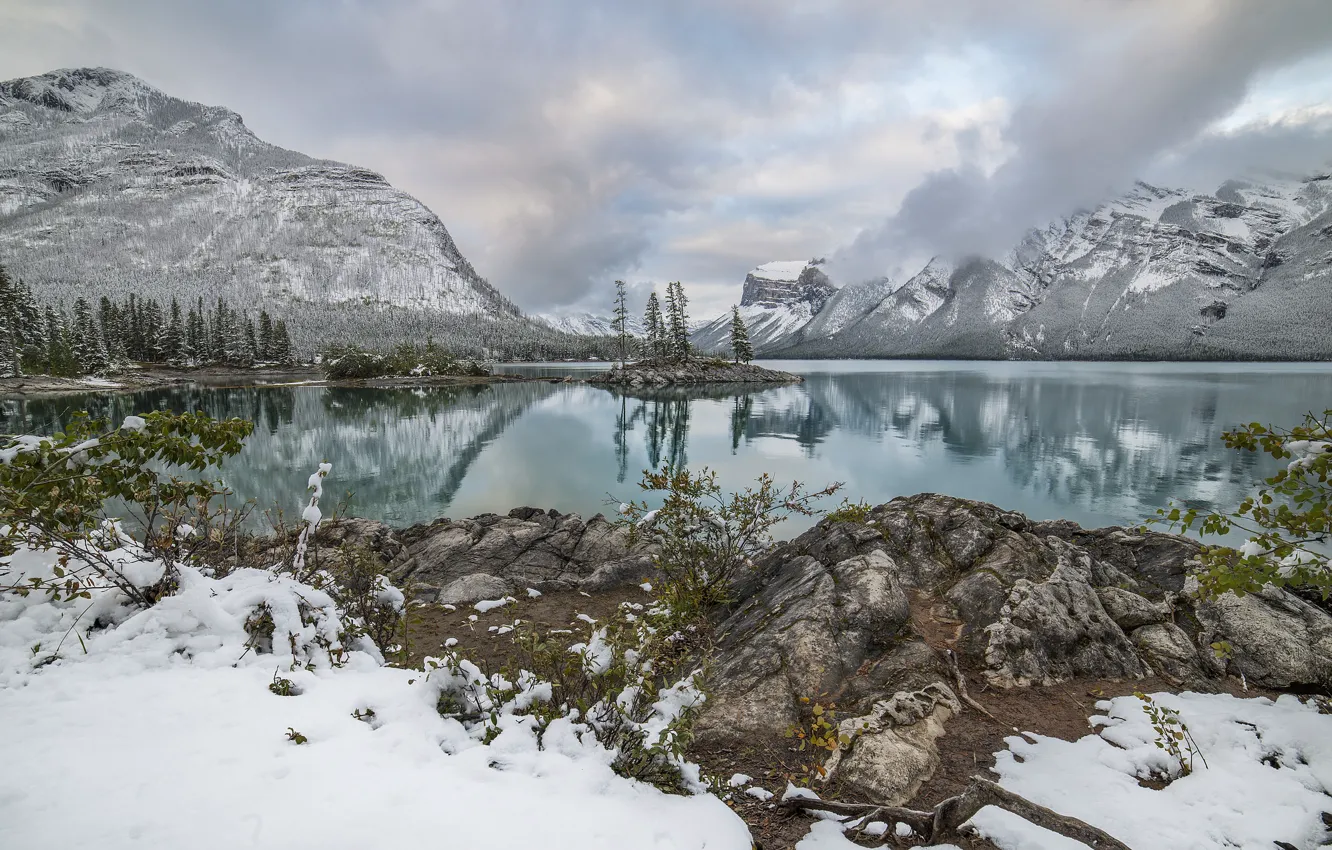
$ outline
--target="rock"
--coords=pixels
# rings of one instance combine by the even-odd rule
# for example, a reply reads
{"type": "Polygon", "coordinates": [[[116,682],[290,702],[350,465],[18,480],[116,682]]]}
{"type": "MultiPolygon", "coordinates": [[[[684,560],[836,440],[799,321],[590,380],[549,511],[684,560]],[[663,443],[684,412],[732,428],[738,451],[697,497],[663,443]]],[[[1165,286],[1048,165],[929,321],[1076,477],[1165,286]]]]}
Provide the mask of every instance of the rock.
{"type": "Polygon", "coordinates": [[[790,373],[767,369],[751,364],[735,363],[718,358],[691,357],[683,359],[661,357],[616,366],[587,380],[589,384],[629,387],[711,384],[774,383],[801,383],[804,378],[790,373]]]}
{"type": "Polygon", "coordinates": [[[435,600],[438,604],[457,605],[471,604],[483,600],[502,598],[512,593],[513,587],[507,582],[492,575],[477,573],[454,580],[439,591],[435,600]]]}
{"type": "Polygon", "coordinates": [[[809,556],[794,557],[768,580],[752,585],[756,590],[720,625],[714,690],[696,732],[701,739],[732,745],[755,735],[780,735],[797,722],[800,697],[827,698],[841,702],[865,695],[874,678],[873,661],[886,660],[891,666],[894,652],[903,643],[909,620],[908,599],[896,577],[896,567],[883,551],[874,551],[827,566],[809,556]]]}
{"type": "Polygon", "coordinates": [[[615,526],[599,515],[586,522],[578,515],[527,507],[512,509],[507,516],[488,514],[457,521],[445,520],[400,531],[400,549],[390,568],[390,578],[401,587],[425,589],[421,600],[431,594],[428,588],[447,588],[464,576],[491,575],[511,587],[536,587],[543,590],[572,589],[601,590],[657,578],[651,559],[652,548],[644,543],[630,548],[627,530],[615,526]]]}
{"type": "Polygon", "coordinates": [[[1210,677],[1214,678],[1224,673],[1224,668],[1216,663],[1214,655],[1208,647],[1200,651],[1185,631],[1171,623],[1159,623],[1142,626],[1133,631],[1130,637],[1140,655],[1153,671],[1193,688],[1207,688],[1205,680],[1210,677]],[[1205,660],[1208,655],[1213,656],[1210,663],[1205,660]]]}
{"type": "Polygon", "coordinates": [[[1164,622],[1173,611],[1168,603],[1155,603],[1140,595],[1117,587],[1103,587],[1096,590],[1102,605],[1112,620],[1124,630],[1129,631],[1143,626],[1164,622]]]}
{"type": "Polygon", "coordinates": [[[1061,562],[1045,581],[1016,580],[996,622],[984,627],[989,637],[985,652],[985,676],[994,684],[1007,686],[1037,683],[1046,684],[1081,675],[1103,678],[1142,677],[1146,672],[1129,639],[1104,610],[1088,578],[1071,560],[1061,562]]]}
{"type": "Polygon", "coordinates": [[[940,759],[936,742],[945,732],[945,723],[962,710],[961,704],[949,686],[937,682],[915,692],[899,691],[887,700],[875,702],[866,715],[839,721],[839,734],[852,739],[848,747],[833,754],[825,765],[828,774],[859,796],[889,805],[900,805],[910,800],[938,767],[940,759]]]}
{"type": "Polygon", "coordinates": [[[778,736],[800,719],[799,698],[827,696],[848,716],[867,715],[889,695],[919,690],[935,682],[951,682],[943,650],[956,651],[960,665],[996,686],[1015,687],[1080,678],[1137,679],[1157,672],[1195,688],[1212,689],[1227,672],[1270,687],[1332,685],[1332,614],[1281,590],[1198,603],[1187,591],[1200,545],[1177,535],[1118,528],[1086,529],[1067,521],[1038,522],[987,504],[925,493],[874,507],[865,523],[825,521],[765,553],[732,589],[736,601],[721,621],[713,694],[698,724],[700,741],[736,745],[759,736],[778,736]],[[1233,656],[1222,664],[1209,644],[1228,641],[1233,656]]]}
{"type": "Polygon", "coordinates": [[[1231,673],[1245,676],[1249,682],[1275,688],[1310,686],[1325,688],[1332,686],[1332,617],[1325,611],[1285,591],[1269,587],[1238,598],[1232,592],[1197,606],[1197,616],[1205,629],[1199,639],[1201,646],[1223,641],[1229,644],[1231,655],[1226,666],[1231,673]]]}

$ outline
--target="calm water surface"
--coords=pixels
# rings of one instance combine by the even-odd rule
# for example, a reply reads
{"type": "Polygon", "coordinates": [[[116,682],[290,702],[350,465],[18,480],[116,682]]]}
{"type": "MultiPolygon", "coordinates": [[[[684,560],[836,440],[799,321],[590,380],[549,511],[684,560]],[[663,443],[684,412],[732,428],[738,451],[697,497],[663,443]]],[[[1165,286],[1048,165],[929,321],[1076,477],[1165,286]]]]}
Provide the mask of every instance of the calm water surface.
{"type": "MultiPolygon", "coordinates": [[[[0,400],[0,433],[54,431],[71,411],[81,409],[115,417],[151,409],[197,410],[255,420],[256,429],[242,453],[225,464],[222,477],[242,496],[292,509],[301,501],[306,477],[322,459],[334,463],[330,491],[351,492],[353,513],[403,525],[444,516],[460,517],[530,505],[591,514],[607,511],[607,499],[637,498],[640,471],[666,462],[713,467],[726,487],[743,486],[766,470],[780,481],[845,482],[847,494],[876,503],[901,495],[934,491],[987,501],[1040,518],[1069,518],[1090,526],[1142,521],[1172,498],[1200,506],[1231,507],[1269,466],[1258,457],[1223,449],[1220,432],[1247,421],[1292,423],[1305,411],[1332,407],[1332,367],[1327,364],[1076,364],[896,361],[805,361],[764,363],[806,376],[804,385],[763,389],[729,388],[623,395],[585,385],[536,383],[433,389],[267,388],[182,388],[132,394],[0,400]]],[[[526,364],[501,370],[543,376],[588,375],[606,364],[526,364]]]]}

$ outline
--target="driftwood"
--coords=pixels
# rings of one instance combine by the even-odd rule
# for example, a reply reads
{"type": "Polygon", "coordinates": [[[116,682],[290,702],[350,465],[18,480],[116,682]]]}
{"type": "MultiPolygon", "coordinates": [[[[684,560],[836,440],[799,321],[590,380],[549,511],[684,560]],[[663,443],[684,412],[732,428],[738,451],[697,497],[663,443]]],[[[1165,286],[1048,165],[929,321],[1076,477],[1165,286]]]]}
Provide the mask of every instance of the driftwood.
{"type": "Polygon", "coordinates": [[[903,822],[927,842],[933,844],[952,841],[962,837],[961,826],[983,808],[992,804],[1013,813],[1038,826],[1080,842],[1095,850],[1132,850],[1128,846],[1101,830],[1080,820],[1054,812],[981,777],[973,777],[966,789],[960,794],[942,801],[931,812],[867,803],[849,803],[802,798],[792,798],[781,803],[786,808],[825,811],[869,821],[876,820],[903,822]]]}

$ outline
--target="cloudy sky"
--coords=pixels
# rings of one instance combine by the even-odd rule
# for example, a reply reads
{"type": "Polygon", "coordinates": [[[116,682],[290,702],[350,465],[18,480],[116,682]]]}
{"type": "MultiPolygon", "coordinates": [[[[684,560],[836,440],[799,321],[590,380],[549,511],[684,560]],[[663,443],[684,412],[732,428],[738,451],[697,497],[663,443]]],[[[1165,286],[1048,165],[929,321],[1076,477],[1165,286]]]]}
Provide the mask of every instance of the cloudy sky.
{"type": "Polygon", "coordinates": [[[615,277],[645,286],[682,279],[700,316],[737,301],[745,271],[765,261],[828,256],[834,278],[844,281],[905,269],[934,253],[999,252],[1027,227],[1095,202],[1139,177],[1212,189],[1223,177],[1256,168],[1305,171],[1332,161],[1332,2],[1325,0],[591,0],[4,0],[0,5],[0,80],[65,67],[99,65],[132,72],[171,95],[235,109],[261,138],[287,148],[374,168],[436,210],[479,271],[528,310],[577,305],[604,311],[615,277]]]}

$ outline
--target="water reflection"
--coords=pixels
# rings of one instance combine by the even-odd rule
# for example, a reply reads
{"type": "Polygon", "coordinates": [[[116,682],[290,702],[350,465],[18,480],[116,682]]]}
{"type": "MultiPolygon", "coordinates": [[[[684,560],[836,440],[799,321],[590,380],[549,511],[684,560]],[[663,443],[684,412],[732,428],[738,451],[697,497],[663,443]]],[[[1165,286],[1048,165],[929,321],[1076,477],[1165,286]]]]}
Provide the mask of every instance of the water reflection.
{"type": "Polygon", "coordinates": [[[1065,516],[1087,524],[1140,521],[1173,497],[1202,506],[1231,504],[1268,468],[1256,455],[1226,451],[1219,433],[1247,420],[1292,422],[1305,410],[1332,401],[1332,374],[1294,366],[1260,371],[1219,367],[1160,368],[1063,364],[1059,369],[1003,364],[913,364],[828,372],[825,364],[809,364],[806,384],[765,389],[741,386],[621,394],[584,385],[533,383],[454,388],[380,390],[306,387],[227,389],[188,388],[133,394],[0,401],[0,432],[58,430],[75,409],[113,418],[149,409],[202,410],[214,416],[241,416],[256,421],[255,435],[224,471],[227,482],[243,495],[295,506],[310,468],[323,459],[334,462],[334,487],[355,492],[354,511],[398,524],[533,505],[596,513],[611,499],[633,497],[641,469],[667,464],[711,466],[727,486],[740,486],[763,472],[816,485],[844,480],[852,497],[878,501],[927,489],[981,499],[1040,517],[1065,516]]]}

